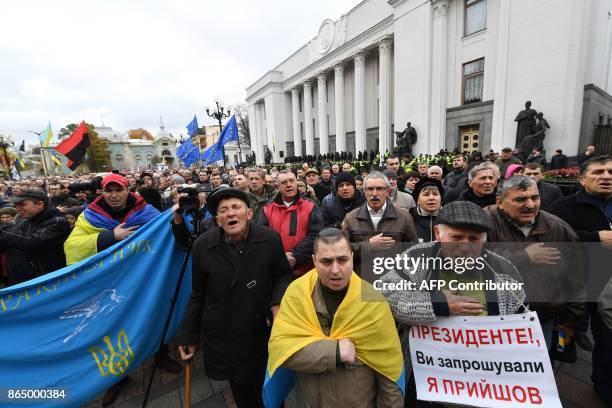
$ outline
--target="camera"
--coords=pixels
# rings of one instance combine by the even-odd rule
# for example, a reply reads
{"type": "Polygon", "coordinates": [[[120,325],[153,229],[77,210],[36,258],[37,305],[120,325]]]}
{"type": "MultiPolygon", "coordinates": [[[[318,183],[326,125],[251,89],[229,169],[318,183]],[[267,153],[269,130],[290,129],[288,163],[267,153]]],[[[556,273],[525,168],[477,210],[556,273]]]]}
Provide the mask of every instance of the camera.
{"type": "Polygon", "coordinates": [[[195,184],[182,184],[177,187],[177,194],[186,194],[185,196],[181,196],[178,201],[180,210],[191,214],[196,216],[199,212],[200,203],[198,196],[198,186],[195,184]]]}
{"type": "Polygon", "coordinates": [[[89,181],[71,183],[68,187],[69,191],[74,194],[84,191],[89,192],[95,194],[97,189],[102,189],[101,185],[102,177],[98,176],[89,181]]]}

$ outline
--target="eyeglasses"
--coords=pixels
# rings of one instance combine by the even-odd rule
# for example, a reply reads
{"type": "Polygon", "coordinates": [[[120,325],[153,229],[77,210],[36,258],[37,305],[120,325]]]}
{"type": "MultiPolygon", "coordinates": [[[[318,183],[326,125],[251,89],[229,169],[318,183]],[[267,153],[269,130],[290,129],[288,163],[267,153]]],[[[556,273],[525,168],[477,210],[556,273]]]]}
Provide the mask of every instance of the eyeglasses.
{"type": "Polygon", "coordinates": [[[365,191],[371,192],[375,191],[379,192],[386,191],[387,189],[387,187],[364,187],[365,191]]]}

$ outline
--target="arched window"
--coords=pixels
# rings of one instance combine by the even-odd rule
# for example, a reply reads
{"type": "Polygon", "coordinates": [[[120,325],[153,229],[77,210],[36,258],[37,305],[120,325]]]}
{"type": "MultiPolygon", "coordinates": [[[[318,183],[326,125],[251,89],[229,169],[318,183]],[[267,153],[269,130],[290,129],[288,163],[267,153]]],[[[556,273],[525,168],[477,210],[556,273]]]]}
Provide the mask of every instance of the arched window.
{"type": "Polygon", "coordinates": [[[171,152],[169,151],[171,150],[165,149],[162,152],[162,156],[172,156],[171,152]]]}
{"type": "Polygon", "coordinates": [[[138,154],[136,155],[135,156],[135,164],[136,168],[140,168],[142,165],[142,159],[140,155],[138,154]]]}
{"type": "Polygon", "coordinates": [[[146,161],[148,166],[149,166],[149,168],[152,163],[153,155],[150,153],[148,153],[146,157],[146,161]]]}

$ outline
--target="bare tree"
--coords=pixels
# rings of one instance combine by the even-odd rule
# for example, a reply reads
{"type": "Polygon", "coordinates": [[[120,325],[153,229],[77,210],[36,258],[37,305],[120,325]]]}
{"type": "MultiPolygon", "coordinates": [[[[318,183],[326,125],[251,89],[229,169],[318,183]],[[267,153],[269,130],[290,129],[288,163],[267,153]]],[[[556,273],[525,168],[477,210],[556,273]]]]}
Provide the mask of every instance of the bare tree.
{"type": "Polygon", "coordinates": [[[235,113],[237,121],[239,135],[241,144],[251,145],[250,138],[249,116],[248,115],[247,105],[245,103],[241,103],[234,106],[231,110],[235,113]]]}

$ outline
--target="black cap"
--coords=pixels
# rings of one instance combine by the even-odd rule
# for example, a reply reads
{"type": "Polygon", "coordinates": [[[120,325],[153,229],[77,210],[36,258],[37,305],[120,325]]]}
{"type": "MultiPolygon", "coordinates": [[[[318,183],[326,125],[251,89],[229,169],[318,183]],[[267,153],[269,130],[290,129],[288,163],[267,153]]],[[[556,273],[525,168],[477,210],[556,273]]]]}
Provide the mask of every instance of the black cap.
{"type": "Polygon", "coordinates": [[[40,201],[48,202],[49,199],[46,193],[41,190],[31,189],[33,190],[27,190],[19,194],[15,195],[11,201],[15,204],[29,199],[40,201]]]}
{"type": "Polygon", "coordinates": [[[442,224],[456,227],[465,228],[486,232],[490,231],[490,218],[481,207],[471,202],[465,201],[455,201],[443,206],[438,214],[437,220],[438,224],[442,224]]]}
{"type": "Polygon", "coordinates": [[[417,182],[414,189],[412,192],[413,197],[415,202],[418,202],[419,194],[424,188],[428,186],[432,186],[437,187],[439,194],[443,200],[444,190],[441,181],[436,179],[426,177],[417,182]]]}
{"type": "Polygon", "coordinates": [[[220,201],[227,198],[234,197],[239,199],[246,203],[247,207],[250,207],[250,203],[248,195],[243,191],[235,188],[220,186],[212,191],[207,200],[208,209],[213,216],[216,216],[217,208],[220,201]]]}
{"type": "Polygon", "coordinates": [[[345,172],[341,172],[336,176],[335,185],[336,192],[337,190],[339,185],[344,182],[347,182],[351,184],[356,188],[355,179],[352,175],[351,173],[345,172]]]}

